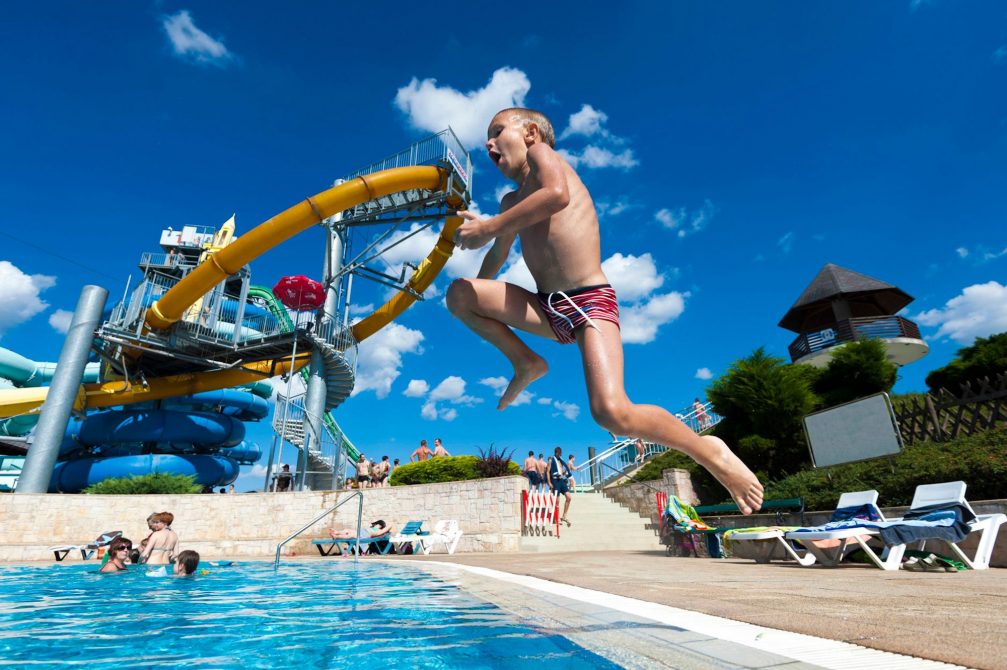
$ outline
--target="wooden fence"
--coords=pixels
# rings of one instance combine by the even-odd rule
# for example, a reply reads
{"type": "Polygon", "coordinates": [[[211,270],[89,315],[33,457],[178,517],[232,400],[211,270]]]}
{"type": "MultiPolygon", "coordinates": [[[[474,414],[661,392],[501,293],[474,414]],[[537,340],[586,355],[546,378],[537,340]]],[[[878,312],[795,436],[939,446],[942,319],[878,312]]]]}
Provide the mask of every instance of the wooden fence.
{"type": "Polygon", "coordinates": [[[1007,425],[1007,372],[1000,374],[992,383],[988,377],[962,386],[962,395],[958,398],[944,388],[935,395],[927,394],[922,398],[913,398],[902,404],[895,410],[904,443],[909,445],[919,441],[941,441],[980,433],[1001,425],[1007,425]]]}

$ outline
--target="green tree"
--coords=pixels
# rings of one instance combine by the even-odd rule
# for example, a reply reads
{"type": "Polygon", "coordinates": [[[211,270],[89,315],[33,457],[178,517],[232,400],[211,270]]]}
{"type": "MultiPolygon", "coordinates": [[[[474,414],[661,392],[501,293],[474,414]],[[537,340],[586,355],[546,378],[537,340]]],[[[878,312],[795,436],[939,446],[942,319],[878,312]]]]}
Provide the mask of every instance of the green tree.
{"type": "Polygon", "coordinates": [[[934,370],[928,374],[925,381],[930,390],[936,393],[941,387],[958,396],[962,384],[985,377],[993,379],[998,375],[1007,371],[1007,332],[984,338],[977,338],[973,344],[958,351],[956,359],[944,367],[934,370]]]}
{"type": "Polygon", "coordinates": [[[783,359],[767,355],[764,348],[759,348],[748,357],[734,362],[728,372],[714,381],[707,393],[715,410],[724,418],[715,431],[731,444],[743,460],[760,473],[774,477],[798,470],[810,462],[801,418],[815,409],[819,401],[811,387],[820,373],[811,366],[786,364],[783,359]]]}
{"type": "Polygon", "coordinates": [[[822,398],[824,407],[830,407],[878,393],[890,391],[897,379],[897,366],[890,362],[887,357],[885,346],[880,340],[863,338],[835,349],[826,369],[818,376],[813,385],[814,391],[822,398]]]}

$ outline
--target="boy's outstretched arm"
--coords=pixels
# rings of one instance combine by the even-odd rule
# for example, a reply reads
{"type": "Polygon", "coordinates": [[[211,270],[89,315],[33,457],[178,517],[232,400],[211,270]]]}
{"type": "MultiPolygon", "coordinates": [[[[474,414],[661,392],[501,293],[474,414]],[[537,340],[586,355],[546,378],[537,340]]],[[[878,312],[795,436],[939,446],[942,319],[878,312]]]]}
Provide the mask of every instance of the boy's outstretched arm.
{"type": "Polygon", "coordinates": [[[539,184],[537,188],[511,207],[504,210],[497,216],[487,219],[480,219],[474,214],[467,212],[458,213],[468,220],[456,232],[455,240],[460,248],[479,248],[492,239],[508,234],[516,235],[521,229],[545,220],[563,209],[569,204],[570,198],[561,158],[548,144],[533,144],[528,150],[527,157],[530,172],[526,180],[532,179],[539,184]]]}
{"type": "Polygon", "coordinates": [[[482,279],[492,279],[496,277],[506,260],[515,239],[516,235],[512,234],[498,237],[489,251],[484,258],[480,269],[477,278],[482,279]]]}

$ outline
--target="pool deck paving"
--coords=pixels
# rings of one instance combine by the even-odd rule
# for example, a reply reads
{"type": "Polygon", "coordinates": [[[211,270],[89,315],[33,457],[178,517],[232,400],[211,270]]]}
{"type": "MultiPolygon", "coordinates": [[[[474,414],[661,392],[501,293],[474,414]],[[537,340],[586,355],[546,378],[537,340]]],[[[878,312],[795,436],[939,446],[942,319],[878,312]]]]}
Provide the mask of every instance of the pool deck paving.
{"type": "Polygon", "coordinates": [[[851,564],[836,568],[806,567],[784,562],[757,564],[750,560],[730,559],[723,560],[667,557],[661,552],[582,552],[543,554],[478,554],[402,557],[396,560],[435,561],[481,567],[589,589],[763,626],[931,660],[990,670],[1007,668],[1007,569],[941,573],[887,572],[871,566],[851,564]]]}

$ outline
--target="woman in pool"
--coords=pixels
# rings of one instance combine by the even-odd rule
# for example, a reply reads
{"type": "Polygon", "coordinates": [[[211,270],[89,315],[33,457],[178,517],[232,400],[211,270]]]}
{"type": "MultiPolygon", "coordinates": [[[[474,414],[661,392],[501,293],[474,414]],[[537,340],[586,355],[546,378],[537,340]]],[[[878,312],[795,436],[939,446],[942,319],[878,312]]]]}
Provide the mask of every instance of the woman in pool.
{"type": "Polygon", "coordinates": [[[170,563],[171,559],[177,552],[178,536],[168,527],[175,518],[169,513],[163,512],[155,515],[152,521],[154,532],[149,536],[146,546],[141,555],[141,560],[147,564],[156,565],[165,565],[170,563]]]}
{"type": "Polygon", "coordinates": [[[126,563],[132,548],[132,543],[128,538],[118,537],[110,545],[107,553],[108,557],[108,561],[100,568],[100,572],[105,573],[112,573],[126,571],[126,563]]]}

